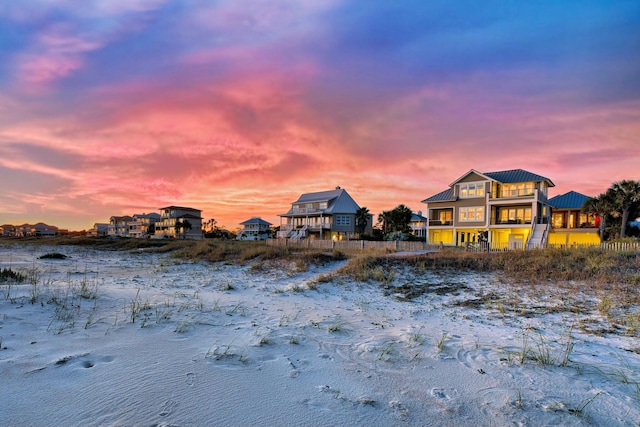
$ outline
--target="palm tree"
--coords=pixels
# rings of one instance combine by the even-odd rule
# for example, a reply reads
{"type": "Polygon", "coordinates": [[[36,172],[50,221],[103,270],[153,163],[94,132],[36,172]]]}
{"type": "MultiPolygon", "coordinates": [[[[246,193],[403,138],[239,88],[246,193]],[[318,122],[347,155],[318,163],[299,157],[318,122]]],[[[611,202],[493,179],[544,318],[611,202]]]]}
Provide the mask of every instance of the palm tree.
{"type": "Polygon", "coordinates": [[[180,220],[176,220],[174,227],[176,235],[176,238],[179,238],[180,232],[184,225],[180,220]]]}
{"type": "Polygon", "coordinates": [[[190,222],[186,220],[183,220],[182,225],[183,234],[183,238],[186,238],[186,232],[192,229],[192,226],[190,222]]]}
{"type": "Polygon", "coordinates": [[[582,207],[583,213],[592,214],[598,216],[600,220],[599,231],[600,240],[604,242],[605,223],[607,215],[610,215],[615,209],[615,205],[610,192],[606,192],[594,197],[587,199],[582,207]]]}
{"type": "Polygon", "coordinates": [[[631,180],[623,180],[614,183],[611,188],[614,198],[622,212],[622,222],[620,234],[621,239],[625,237],[625,233],[630,211],[633,204],[640,202],[640,182],[631,180]]]}
{"type": "Polygon", "coordinates": [[[365,232],[367,225],[369,221],[370,213],[369,209],[366,207],[362,207],[357,210],[355,214],[356,228],[359,234],[363,234],[365,232]]]}

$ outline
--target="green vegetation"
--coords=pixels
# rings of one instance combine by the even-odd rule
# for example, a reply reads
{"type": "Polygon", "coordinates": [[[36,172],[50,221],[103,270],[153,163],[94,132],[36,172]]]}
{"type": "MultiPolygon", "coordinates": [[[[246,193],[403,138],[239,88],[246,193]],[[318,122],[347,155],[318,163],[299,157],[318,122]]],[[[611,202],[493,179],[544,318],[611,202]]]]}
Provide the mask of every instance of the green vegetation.
{"type": "Polygon", "coordinates": [[[40,259],[66,259],[67,257],[66,255],[58,252],[54,252],[52,253],[48,253],[43,255],[38,258],[40,259]]]}
{"type": "Polygon", "coordinates": [[[0,272],[0,282],[10,281],[9,280],[17,282],[23,282],[26,280],[26,276],[24,274],[14,271],[10,268],[3,268],[0,272]]]}

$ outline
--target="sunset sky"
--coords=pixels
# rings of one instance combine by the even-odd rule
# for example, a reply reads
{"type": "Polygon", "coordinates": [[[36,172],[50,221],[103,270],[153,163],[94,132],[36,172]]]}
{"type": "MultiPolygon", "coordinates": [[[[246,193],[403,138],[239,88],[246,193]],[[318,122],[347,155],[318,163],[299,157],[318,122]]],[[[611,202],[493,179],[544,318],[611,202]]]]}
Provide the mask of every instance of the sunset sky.
{"type": "Polygon", "coordinates": [[[470,169],[486,172],[520,168],[548,177],[556,184],[549,196],[575,190],[593,197],[620,179],[640,179],[640,1],[342,1],[304,1],[23,0],[0,2],[0,225],[42,222],[79,231],[117,215],[157,212],[161,206],[176,205],[194,207],[230,230],[254,215],[279,226],[279,217],[301,193],[345,188],[358,204],[376,214],[402,203],[417,211],[425,208],[420,201],[442,190],[470,169]]]}

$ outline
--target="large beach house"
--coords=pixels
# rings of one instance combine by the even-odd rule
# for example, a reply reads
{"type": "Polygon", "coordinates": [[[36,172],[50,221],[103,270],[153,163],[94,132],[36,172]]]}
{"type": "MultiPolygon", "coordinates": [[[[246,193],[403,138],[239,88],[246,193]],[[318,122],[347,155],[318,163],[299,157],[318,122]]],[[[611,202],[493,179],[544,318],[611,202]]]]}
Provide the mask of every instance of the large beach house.
{"type": "Polygon", "coordinates": [[[488,245],[493,248],[505,248],[515,249],[544,244],[548,235],[551,212],[551,206],[548,199],[548,188],[556,186],[549,178],[521,169],[490,172],[479,172],[472,169],[451,183],[448,189],[422,200],[427,206],[428,230],[427,242],[437,244],[463,246],[480,243],[488,245]]]}
{"type": "MultiPolygon", "coordinates": [[[[279,215],[281,219],[280,229],[277,237],[294,239],[307,238],[324,240],[328,239],[339,240],[355,238],[357,231],[356,212],[361,208],[344,189],[337,187],[333,190],[302,194],[297,200],[292,203],[291,207],[287,213],[279,215]]],[[[372,216],[370,215],[365,230],[366,234],[372,232],[372,216]]]]}
{"type": "Polygon", "coordinates": [[[174,238],[197,239],[203,239],[201,210],[186,207],[174,206],[169,206],[160,208],[161,214],[160,220],[155,223],[155,231],[154,238],[174,238]],[[182,227],[175,228],[177,223],[182,224],[182,227]]]}

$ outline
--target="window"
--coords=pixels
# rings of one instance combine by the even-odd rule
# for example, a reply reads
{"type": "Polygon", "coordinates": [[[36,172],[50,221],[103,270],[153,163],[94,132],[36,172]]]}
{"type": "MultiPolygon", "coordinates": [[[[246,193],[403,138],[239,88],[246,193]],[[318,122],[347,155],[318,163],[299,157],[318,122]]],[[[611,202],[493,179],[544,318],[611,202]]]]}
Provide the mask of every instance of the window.
{"type": "Polygon", "coordinates": [[[518,224],[531,223],[531,216],[532,212],[531,208],[519,207],[521,208],[504,208],[500,210],[500,223],[505,224],[518,224]]]}
{"type": "Polygon", "coordinates": [[[324,202],[320,202],[318,208],[321,209],[326,209],[327,207],[327,203],[326,201],[324,202]]]}
{"type": "Polygon", "coordinates": [[[350,226],[351,224],[351,217],[347,215],[336,215],[336,225],[341,226],[350,226]]]}
{"type": "Polygon", "coordinates": [[[503,198],[512,197],[530,196],[534,193],[533,189],[533,185],[532,181],[527,183],[509,184],[502,185],[502,189],[501,194],[503,198]]]}
{"type": "Polygon", "coordinates": [[[460,191],[459,196],[461,198],[467,198],[484,197],[484,183],[471,183],[469,184],[459,184],[460,191]]]}
{"type": "Polygon", "coordinates": [[[447,223],[451,223],[452,219],[452,211],[440,211],[439,214],[439,219],[442,223],[443,224],[447,223]]]}
{"type": "Polygon", "coordinates": [[[484,220],[484,207],[470,207],[468,208],[460,208],[459,213],[459,221],[464,222],[475,222],[484,220]]]}

